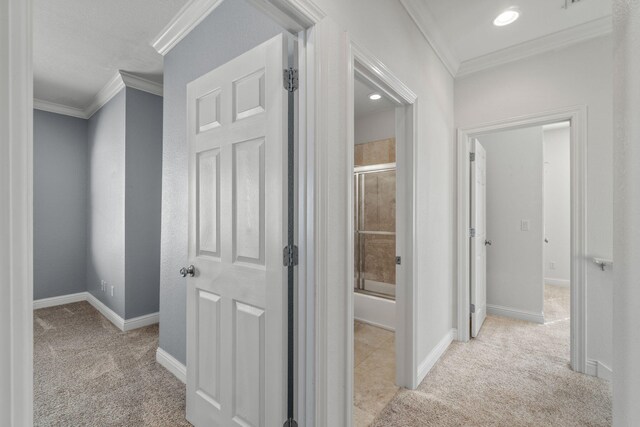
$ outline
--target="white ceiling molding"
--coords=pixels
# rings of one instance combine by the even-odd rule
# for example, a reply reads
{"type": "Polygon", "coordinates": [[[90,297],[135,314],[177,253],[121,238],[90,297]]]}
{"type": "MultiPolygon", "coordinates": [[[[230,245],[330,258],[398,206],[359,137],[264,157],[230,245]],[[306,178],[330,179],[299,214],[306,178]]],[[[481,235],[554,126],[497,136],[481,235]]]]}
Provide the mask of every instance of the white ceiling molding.
{"type": "Polygon", "coordinates": [[[559,129],[570,128],[570,121],[564,121],[562,122],[554,123],[542,126],[544,132],[545,131],[557,130],[559,129]]]}
{"type": "Polygon", "coordinates": [[[89,119],[92,116],[116,95],[125,87],[124,82],[119,71],[118,71],[96,95],[91,103],[85,110],[89,119]]]}
{"type": "Polygon", "coordinates": [[[493,67],[520,60],[543,53],[564,48],[587,40],[606,35],[611,33],[613,29],[612,20],[611,16],[592,21],[561,31],[494,52],[480,57],[465,61],[461,64],[456,77],[464,76],[493,67]]]}
{"type": "Polygon", "coordinates": [[[83,109],[76,108],[50,102],[41,100],[34,100],[34,108],[40,110],[86,119],[91,117],[125,87],[129,87],[135,89],[153,94],[159,96],[163,96],[163,85],[129,73],[119,70],[96,95],[91,103],[83,109]]]}
{"type": "Polygon", "coordinates": [[[169,23],[151,43],[154,49],[159,53],[164,56],[219,5],[224,0],[190,0],[185,4],[169,23]]]}
{"type": "Polygon", "coordinates": [[[135,89],[153,94],[159,96],[163,96],[163,85],[159,83],[134,75],[124,71],[120,70],[119,73],[122,79],[125,86],[135,89]]]}
{"type": "Polygon", "coordinates": [[[84,110],[55,103],[38,99],[34,99],[33,108],[39,110],[59,114],[84,119],[88,118],[84,110]]]}
{"type": "Polygon", "coordinates": [[[421,0],[400,0],[402,4],[421,32],[433,49],[451,75],[455,77],[460,66],[460,62],[446,41],[444,36],[434,17],[429,10],[425,2],[421,0]]]}

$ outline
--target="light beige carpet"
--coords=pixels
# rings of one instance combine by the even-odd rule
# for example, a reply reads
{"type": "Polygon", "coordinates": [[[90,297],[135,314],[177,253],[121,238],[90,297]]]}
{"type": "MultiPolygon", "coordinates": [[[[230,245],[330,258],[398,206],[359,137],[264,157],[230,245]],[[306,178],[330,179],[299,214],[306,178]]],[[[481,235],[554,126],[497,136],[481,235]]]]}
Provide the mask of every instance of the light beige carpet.
{"type": "Polygon", "coordinates": [[[155,361],[155,354],[158,343],[158,326],[154,325],[128,332],[121,332],[86,302],[71,304],[34,311],[34,426],[90,426],[94,427],[111,426],[191,426],[185,419],[185,386],[155,361]]]}
{"type": "Polygon", "coordinates": [[[545,294],[545,310],[549,309],[548,323],[543,325],[491,316],[487,318],[479,337],[467,343],[454,342],[415,391],[400,390],[371,425],[378,426],[532,426],[611,426],[611,395],[609,382],[574,372],[569,369],[569,328],[567,291],[549,288],[545,294]]]}

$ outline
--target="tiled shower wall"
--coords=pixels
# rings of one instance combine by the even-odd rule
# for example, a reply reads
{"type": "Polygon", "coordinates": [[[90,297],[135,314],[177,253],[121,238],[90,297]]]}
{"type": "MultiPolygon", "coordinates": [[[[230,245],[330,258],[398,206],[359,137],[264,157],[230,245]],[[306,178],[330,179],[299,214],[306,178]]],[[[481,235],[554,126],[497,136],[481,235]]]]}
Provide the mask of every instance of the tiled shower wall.
{"type": "MultiPolygon", "coordinates": [[[[363,230],[368,231],[376,231],[395,232],[396,216],[396,176],[395,171],[384,171],[364,174],[364,198],[361,203],[364,209],[363,230]]],[[[362,235],[363,241],[363,273],[366,280],[390,284],[395,284],[396,280],[395,275],[396,268],[395,261],[395,236],[383,235],[362,235]]],[[[360,166],[395,163],[395,138],[355,145],[355,166],[360,166]]]]}

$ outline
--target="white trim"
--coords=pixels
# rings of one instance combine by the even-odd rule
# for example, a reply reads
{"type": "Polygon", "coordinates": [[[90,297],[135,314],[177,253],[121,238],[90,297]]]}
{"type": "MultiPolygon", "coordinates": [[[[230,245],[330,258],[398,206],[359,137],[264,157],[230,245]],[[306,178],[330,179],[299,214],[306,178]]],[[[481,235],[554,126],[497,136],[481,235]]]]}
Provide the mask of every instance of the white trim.
{"type": "Polygon", "coordinates": [[[164,56],[199,24],[203,20],[218,6],[222,3],[222,0],[190,0],[184,5],[174,17],[156,37],[151,42],[151,46],[160,54],[164,56]]]}
{"type": "Polygon", "coordinates": [[[180,362],[166,351],[159,347],[158,346],[156,353],[156,361],[167,370],[183,383],[186,384],[186,379],[187,369],[185,365],[180,362]]]}
{"type": "Polygon", "coordinates": [[[88,119],[91,117],[101,108],[122,90],[125,86],[119,71],[117,71],[114,75],[103,87],[96,95],[90,105],[84,109],[88,119]]]}
{"type": "Polygon", "coordinates": [[[124,332],[160,323],[159,322],[159,312],[156,312],[129,319],[124,320],[123,329],[124,332]]]}
{"type": "MultiPolygon", "coordinates": [[[[189,0],[174,17],[151,42],[152,47],[160,54],[164,56],[182,40],[201,22],[221,4],[223,0],[189,0]]],[[[248,0],[257,8],[288,30],[295,34],[311,27],[322,20],[325,16],[324,12],[311,0],[248,0]]]]}
{"type": "Polygon", "coordinates": [[[34,300],[33,303],[33,310],[51,307],[73,303],[84,301],[86,301],[89,293],[85,291],[77,293],[59,296],[34,300]]]}
{"type": "Polygon", "coordinates": [[[416,378],[416,383],[419,385],[446,351],[457,335],[456,329],[450,329],[436,346],[423,360],[419,365],[416,378]]]}
{"type": "MultiPolygon", "coordinates": [[[[613,29],[612,17],[609,16],[598,19],[528,41],[494,52],[479,57],[464,61],[460,65],[456,77],[462,77],[480,71],[508,63],[520,60],[544,53],[565,48],[578,43],[591,39],[603,36],[611,33],[613,29]]],[[[407,0],[402,0],[403,3],[407,0]]]]}
{"type": "Polygon", "coordinates": [[[162,97],[163,95],[163,84],[149,80],[145,78],[131,74],[127,72],[120,70],[119,73],[124,85],[128,87],[162,97]]]}
{"type": "Polygon", "coordinates": [[[549,278],[545,278],[544,281],[545,284],[548,285],[563,287],[570,287],[570,280],[566,279],[549,278]]]}
{"type": "Polygon", "coordinates": [[[400,0],[400,2],[434,51],[450,74],[455,77],[460,67],[460,61],[449,46],[443,33],[437,21],[430,12],[426,3],[422,0],[400,0]]]}
{"type": "Polygon", "coordinates": [[[586,299],[587,242],[586,235],[587,177],[587,106],[574,106],[531,115],[516,117],[486,124],[472,128],[458,130],[458,158],[457,163],[458,194],[457,255],[458,299],[457,310],[458,340],[465,342],[469,340],[469,312],[470,308],[469,293],[469,240],[468,236],[469,216],[469,168],[470,138],[480,135],[500,131],[547,124],[563,121],[571,121],[571,261],[571,366],[575,371],[584,373],[586,369],[586,345],[587,335],[586,312],[587,308],[586,299]]]}
{"type": "Polygon", "coordinates": [[[534,312],[507,307],[496,305],[487,304],[486,310],[488,314],[496,316],[506,317],[515,319],[537,323],[544,324],[544,314],[541,312],[538,313],[534,312]]]}
{"type": "Polygon", "coordinates": [[[589,359],[586,364],[586,374],[592,376],[603,379],[608,381],[612,381],[612,369],[607,366],[596,360],[589,359]]]}
{"type": "Polygon", "coordinates": [[[0,312],[2,316],[0,323],[0,379],[0,425],[10,427],[32,426],[33,422],[33,180],[33,86],[32,46],[33,34],[31,0],[7,0],[0,2],[0,87],[0,201],[0,286],[0,312]]]}
{"type": "Polygon", "coordinates": [[[96,297],[89,292],[87,292],[87,302],[90,304],[119,329],[124,332],[124,319],[112,310],[96,297]]]}
{"type": "Polygon", "coordinates": [[[88,118],[84,110],[77,108],[55,103],[38,99],[34,99],[34,109],[69,116],[84,119],[88,118]]]}
{"type": "Polygon", "coordinates": [[[96,95],[93,101],[85,110],[86,117],[89,118],[94,114],[120,92],[123,88],[128,87],[150,93],[159,96],[163,96],[163,87],[161,84],[130,74],[119,69],[114,75],[96,95]]]}
{"type": "Polygon", "coordinates": [[[89,119],[124,88],[128,87],[149,93],[159,96],[163,96],[163,85],[159,83],[143,78],[121,70],[118,70],[114,75],[96,95],[90,104],[84,109],[77,108],[38,99],[34,99],[34,109],[85,119],[89,119]]]}

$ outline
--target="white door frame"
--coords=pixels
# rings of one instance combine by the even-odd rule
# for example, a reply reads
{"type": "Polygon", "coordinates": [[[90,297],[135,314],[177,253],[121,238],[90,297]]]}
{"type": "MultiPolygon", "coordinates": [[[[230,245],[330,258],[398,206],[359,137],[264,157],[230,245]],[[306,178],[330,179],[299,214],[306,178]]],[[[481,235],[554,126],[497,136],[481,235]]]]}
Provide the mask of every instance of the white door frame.
{"type": "Polygon", "coordinates": [[[0,221],[0,343],[0,425],[14,427],[31,426],[33,421],[33,250],[33,178],[33,146],[32,141],[33,123],[32,30],[32,12],[30,0],[0,0],[0,221]]]}
{"type": "Polygon", "coordinates": [[[469,196],[470,192],[469,175],[469,159],[471,138],[500,131],[536,126],[566,121],[571,122],[571,155],[571,290],[571,366],[576,372],[586,373],[586,345],[587,339],[586,326],[586,288],[587,250],[586,227],[587,179],[587,107],[581,105],[513,118],[458,130],[458,157],[457,161],[458,197],[458,206],[457,243],[458,247],[457,262],[458,285],[457,311],[458,341],[467,342],[470,336],[469,325],[470,306],[469,295],[470,272],[469,259],[470,250],[469,235],[469,196]]]}
{"type": "MultiPolygon", "coordinates": [[[[349,48],[348,93],[348,127],[349,131],[348,146],[348,171],[350,178],[353,174],[354,160],[354,80],[356,74],[369,82],[396,103],[396,137],[398,194],[397,212],[398,224],[396,232],[397,239],[396,254],[402,257],[401,268],[397,269],[396,283],[402,285],[396,287],[395,318],[396,382],[399,386],[413,389],[417,387],[417,363],[415,327],[416,300],[414,281],[416,264],[413,258],[416,246],[415,227],[415,157],[417,136],[415,123],[417,119],[417,96],[380,61],[352,40],[349,48]]],[[[347,313],[349,379],[350,383],[349,389],[353,391],[353,347],[354,343],[353,330],[354,279],[351,273],[346,289],[347,313]]],[[[355,229],[353,208],[354,202],[353,185],[348,185],[348,235],[347,248],[353,248],[353,238],[355,229]]],[[[354,257],[349,256],[349,271],[353,271],[354,257]]],[[[351,406],[353,393],[349,392],[347,396],[351,406]]]]}

